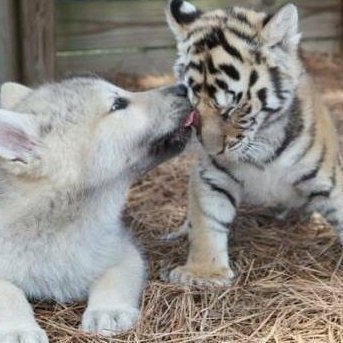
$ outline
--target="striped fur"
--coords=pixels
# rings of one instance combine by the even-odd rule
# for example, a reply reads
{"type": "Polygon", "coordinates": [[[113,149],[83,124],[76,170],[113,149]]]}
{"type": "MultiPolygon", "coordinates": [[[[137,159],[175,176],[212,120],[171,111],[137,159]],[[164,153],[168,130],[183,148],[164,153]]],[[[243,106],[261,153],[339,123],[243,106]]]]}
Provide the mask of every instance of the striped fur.
{"type": "Polygon", "coordinates": [[[190,284],[230,284],[233,274],[229,264],[227,247],[228,233],[236,214],[236,209],[242,201],[255,205],[284,209],[301,208],[305,213],[320,212],[337,230],[339,237],[343,241],[343,217],[342,170],[339,164],[336,133],[327,110],[323,105],[311,79],[304,69],[299,53],[298,15],[295,5],[286,5],[273,15],[236,7],[204,13],[193,7],[193,12],[187,11],[187,22],[182,21],[182,8],[186,2],[171,0],[167,12],[168,22],[177,39],[179,52],[175,68],[179,80],[188,86],[190,99],[200,112],[202,119],[202,127],[200,138],[206,152],[193,171],[190,182],[187,226],[190,240],[190,251],[186,265],[178,267],[171,272],[170,281],[190,284]]]}

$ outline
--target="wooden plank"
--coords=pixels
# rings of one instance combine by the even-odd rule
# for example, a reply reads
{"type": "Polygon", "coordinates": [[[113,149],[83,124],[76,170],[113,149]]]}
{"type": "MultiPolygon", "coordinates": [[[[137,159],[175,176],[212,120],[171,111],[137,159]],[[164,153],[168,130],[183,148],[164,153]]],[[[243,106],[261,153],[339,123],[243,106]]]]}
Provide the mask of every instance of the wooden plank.
{"type": "MultiPolygon", "coordinates": [[[[101,1],[71,2],[57,1],[56,11],[57,25],[57,50],[63,50],[89,48],[96,48],[117,46],[119,47],[136,45],[138,43],[148,46],[158,46],[167,44],[174,45],[174,40],[167,27],[164,12],[166,4],[166,0],[150,1],[134,1],[120,0],[118,1],[101,1]]],[[[219,7],[228,5],[226,0],[214,0],[212,5],[219,7]]],[[[199,0],[200,6],[209,1],[199,0]]]]}
{"type": "Polygon", "coordinates": [[[136,74],[160,74],[164,72],[171,73],[176,55],[176,51],[172,49],[163,49],[159,50],[149,50],[144,52],[138,51],[134,51],[124,54],[94,54],[81,56],[77,55],[62,56],[58,55],[57,58],[57,76],[62,77],[72,73],[88,71],[94,72],[105,77],[121,72],[136,74]]]}
{"type": "Polygon", "coordinates": [[[55,61],[54,19],[54,0],[20,0],[20,30],[21,52],[22,78],[24,83],[29,84],[36,84],[54,79],[55,61]]]}
{"type": "MultiPolygon", "coordinates": [[[[151,1],[131,1],[121,0],[113,2],[105,2],[99,1],[58,3],[57,10],[57,50],[66,50],[91,49],[134,46],[149,47],[174,46],[174,39],[166,25],[164,15],[165,0],[151,1]]],[[[323,38],[331,39],[336,37],[339,39],[341,31],[340,0],[319,1],[312,0],[310,1],[299,1],[301,18],[300,29],[303,33],[304,39],[323,38]]],[[[244,0],[238,4],[263,9],[277,7],[288,1],[266,0],[244,0]]],[[[205,8],[227,7],[227,0],[219,1],[198,1],[199,7],[205,8]]],[[[232,6],[236,1],[231,1],[232,6]]]]}
{"type": "MultiPolygon", "coordinates": [[[[56,14],[57,22],[61,21],[80,20],[85,24],[94,21],[99,21],[105,23],[114,21],[119,23],[132,22],[148,23],[155,22],[165,22],[164,11],[168,0],[143,1],[139,0],[130,1],[126,0],[107,1],[102,0],[82,1],[70,1],[56,0],[56,14]]],[[[195,5],[205,10],[216,8],[223,8],[228,6],[228,0],[197,0],[195,5]]],[[[260,4],[264,0],[230,0],[230,5],[260,4]]]]}
{"type": "Polygon", "coordinates": [[[162,25],[139,25],[110,29],[92,33],[68,34],[64,36],[57,36],[57,50],[64,51],[72,50],[89,49],[110,48],[115,47],[119,48],[128,47],[135,47],[139,46],[146,47],[151,47],[172,46],[175,44],[175,40],[166,26],[166,24],[162,25]]]}
{"type": "Polygon", "coordinates": [[[341,53],[340,52],[340,48],[339,41],[336,39],[327,39],[323,40],[319,40],[321,41],[316,40],[312,40],[304,41],[302,44],[302,48],[306,51],[311,52],[337,54],[341,53]]]}
{"type": "Polygon", "coordinates": [[[17,49],[17,39],[16,22],[14,4],[13,0],[1,0],[0,3],[0,83],[11,80],[16,82],[19,78],[19,67],[17,49]]]}

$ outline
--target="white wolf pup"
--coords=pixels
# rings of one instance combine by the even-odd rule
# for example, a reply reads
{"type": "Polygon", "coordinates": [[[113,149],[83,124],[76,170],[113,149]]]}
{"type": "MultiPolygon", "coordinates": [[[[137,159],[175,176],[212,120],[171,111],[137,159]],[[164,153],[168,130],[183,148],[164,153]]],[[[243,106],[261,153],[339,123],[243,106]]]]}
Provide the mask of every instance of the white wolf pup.
{"type": "Polygon", "coordinates": [[[1,90],[0,129],[0,343],[38,343],[49,342],[45,332],[38,326],[26,297],[33,299],[54,299],[61,302],[68,302],[88,298],[88,306],[82,318],[82,330],[89,332],[105,334],[126,330],[132,327],[139,313],[139,298],[145,281],[145,266],[142,258],[120,219],[128,187],[137,176],[163,161],[182,151],[191,133],[191,125],[196,118],[192,115],[184,86],[168,87],[141,93],[130,93],[100,79],[92,77],[76,77],[57,83],[44,85],[34,90],[12,83],[3,84],[1,90]]]}

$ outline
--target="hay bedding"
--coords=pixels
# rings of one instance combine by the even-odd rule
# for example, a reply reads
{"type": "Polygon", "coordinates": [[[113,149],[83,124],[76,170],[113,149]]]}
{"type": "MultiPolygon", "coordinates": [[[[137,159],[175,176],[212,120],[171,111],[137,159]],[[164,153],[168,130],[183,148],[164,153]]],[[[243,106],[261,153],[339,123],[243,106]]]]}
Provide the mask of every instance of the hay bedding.
{"type": "MultiPolygon", "coordinates": [[[[169,162],[152,171],[132,187],[125,216],[143,247],[149,262],[149,282],[144,293],[141,319],[134,331],[108,339],[83,334],[77,330],[85,304],[64,305],[40,303],[35,306],[38,321],[47,331],[52,342],[171,342],[175,343],[194,342],[273,342],[278,343],[299,342],[323,343],[343,342],[343,272],[339,265],[342,258],[340,245],[331,229],[319,217],[303,223],[296,213],[283,222],[274,220],[265,210],[245,208],[240,211],[233,229],[230,253],[233,264],[238,276],[231,288],[217,290],[186,288],[169,284],[160,280],[160,271],[183,262],[187,254],[187,241],[182,239],[174,242],[163,242],[160,236],[177,228],[185,214],[188,173],[192,158],[188,155],[169,162]]],[[[340,59],[331,59],[321,56],[307,57],[309,67],[323,87],[325,97],[335,117],[339,130],[343,133],[343,65],[340,59]]],[[[129,78],[130,84],[126,76],[118,75],[115,80],[130,89],[147,88],[173,81],[170,76],[161,77],[129,78]]],[[[343,145],[343,134],[340,138],[343,145]]]]}

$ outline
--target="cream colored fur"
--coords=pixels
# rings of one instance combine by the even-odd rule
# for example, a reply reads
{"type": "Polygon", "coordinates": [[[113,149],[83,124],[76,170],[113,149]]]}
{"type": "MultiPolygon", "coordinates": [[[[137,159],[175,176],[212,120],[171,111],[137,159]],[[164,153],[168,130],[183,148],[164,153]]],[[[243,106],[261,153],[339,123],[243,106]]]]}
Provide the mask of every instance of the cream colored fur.
{"type": "Polygon", "coordinates": [[[62,302],[88,300],[88,305],[82,319],[81,329],[87,332],[109,335],[132,328],[138,317],[140,295],[145,283],[145,263],[128,230],[120,219],[125,202],[127,190],[136,177],[177,152],[171,144],[172,153],[164,144],[165,149],[155,150],[159,140],[179,129],[183,118],[189,110],[189,104],[184,95],[180,95],[176,86],[142,93],[130,93],[100,79],[75,77],[58,83],[44,85],[34,90],[12,83],[2,85],[0,117],[0,343],[46,343],[49,339],[36,322],[27,299],[50,299],[62,302]],[[119,98],[125,99],[127,106],[114,105],[119,98]]]}

